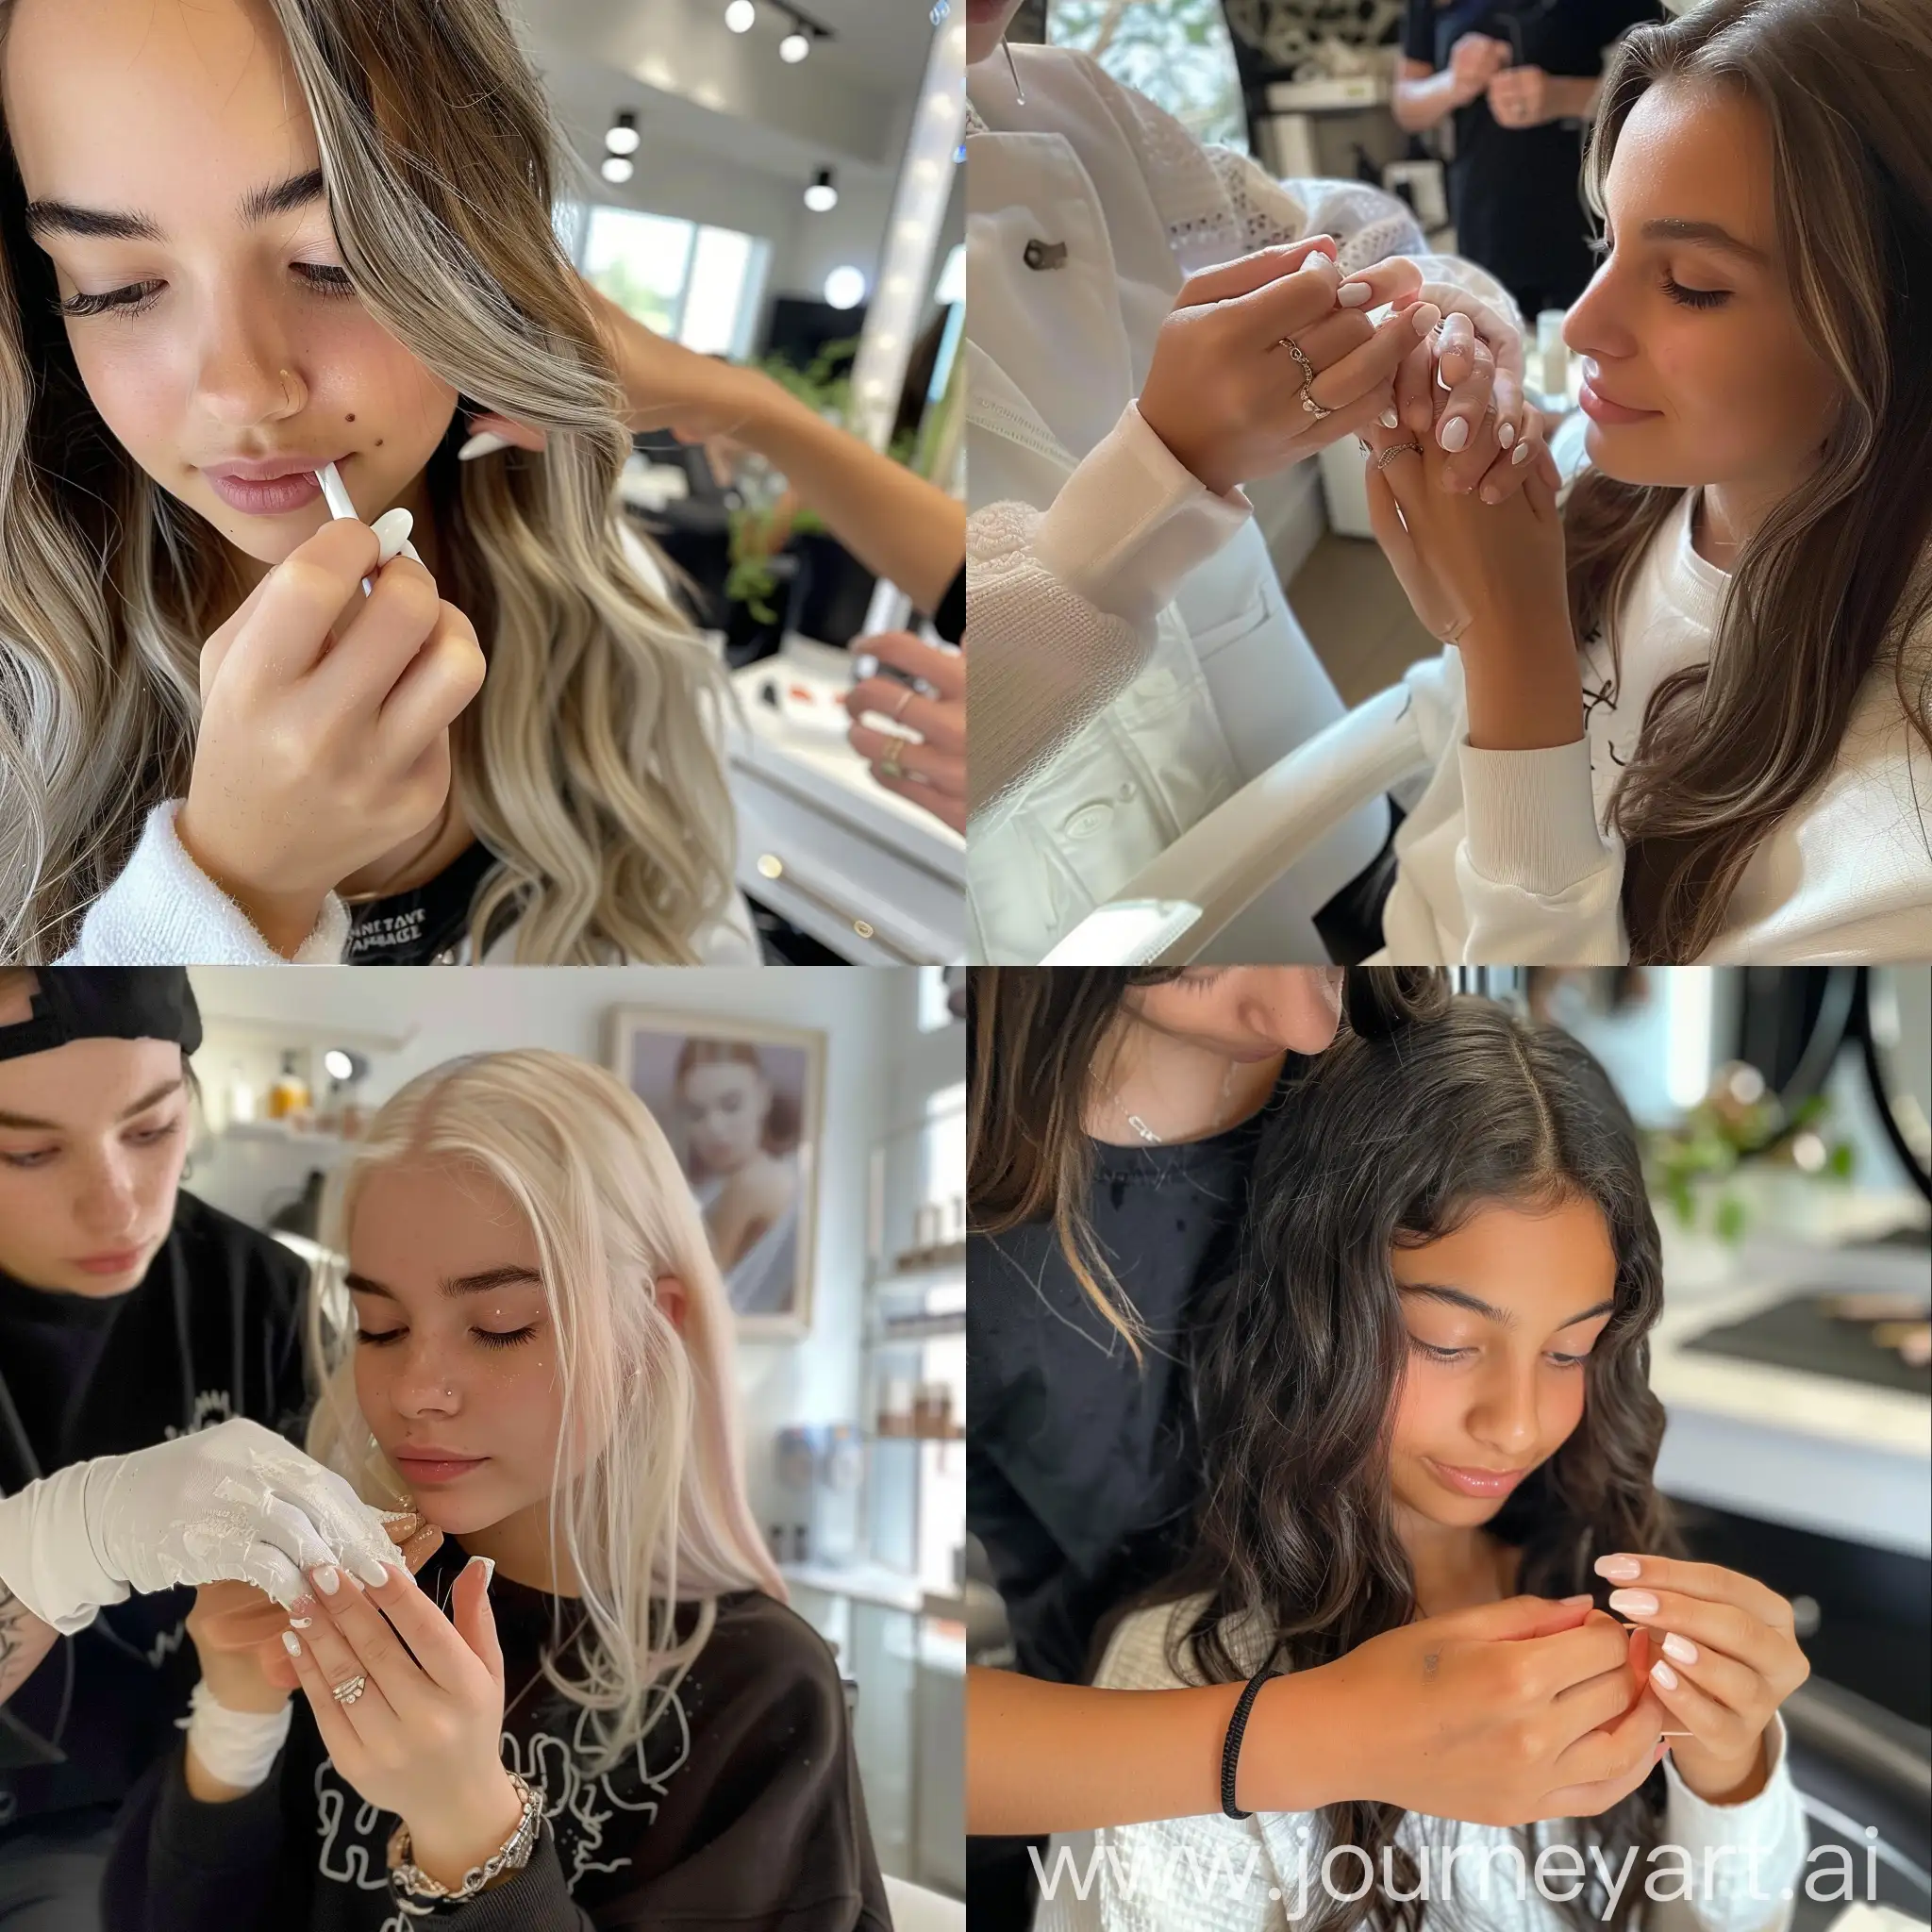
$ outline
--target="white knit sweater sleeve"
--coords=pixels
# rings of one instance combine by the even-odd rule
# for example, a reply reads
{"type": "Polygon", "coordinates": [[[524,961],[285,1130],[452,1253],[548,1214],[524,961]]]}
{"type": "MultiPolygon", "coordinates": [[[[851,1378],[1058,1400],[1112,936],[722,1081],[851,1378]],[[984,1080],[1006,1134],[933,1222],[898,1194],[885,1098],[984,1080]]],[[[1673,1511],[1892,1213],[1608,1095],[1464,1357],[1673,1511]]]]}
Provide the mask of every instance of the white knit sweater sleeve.
{"type": "Polygon", "coordinates": [[[1129,403],[1114,428],[1079,462],[1044,512],[1010,500],[986,506],[969,517],[967,658],[972,733],[970,823],[976,829],[994,824],[1074,735],[1132,682],[1154,650],[1158,616],[1190,572],[1225,544],[1252,511],[1241,491],[1215,496],[1174,456],[1129,403]]]}
{"type": "Polygon", "coordinates": [[[1804,1811],[1790,1773],[1786,1731],[1780,1717],[1774,1716],[1766,1739],[1771,1769],[1764,1790],[1752,1799],[1727,1807],[1709,1804],[1689,1790],[1670,1756],[1664,1759],[1668,1794],[1662,1845],[1681,1849],[1682,1857],[1654,1857],[1644,1876],[1650,1896],[1660,1900],[1646,1920],[1646,1932],[1673,1932],[1694,1925],[1698,1932],[1773,1932],[1790,1924],[1793,1896],[1802,1880],[1807,1840],[1804,1811]],[[1683,1895],[1663,1904],[1662,1893],[1678,1890],[1683,1895]]]}
{"type": "MultiPolygon", "coordinates": [[[[78,941],[58,963],[96,965],[173,964],[284,965],[291,961],[272,948],[241,910],[188,857],[174,830],[180,801],[168,801],[152,809],[129,864],[84,915],[78,941]]],[[[349,934],[349,914],[340,898],[331,892],[311,933],[292,960],[293,964],[340,963],[349,934]]]]}
{"type": "Polygon", "coordinates": [[[1628,959],[1628,942],[1622,913],[1623,848],[1596,825],[1588,740],[1527,752],[1476,750],[1462,737],[1457,746],[1466,832],[1456,853],[1457,880],[1467,920],[1465,963],[1621,964],[1628,959]]]}

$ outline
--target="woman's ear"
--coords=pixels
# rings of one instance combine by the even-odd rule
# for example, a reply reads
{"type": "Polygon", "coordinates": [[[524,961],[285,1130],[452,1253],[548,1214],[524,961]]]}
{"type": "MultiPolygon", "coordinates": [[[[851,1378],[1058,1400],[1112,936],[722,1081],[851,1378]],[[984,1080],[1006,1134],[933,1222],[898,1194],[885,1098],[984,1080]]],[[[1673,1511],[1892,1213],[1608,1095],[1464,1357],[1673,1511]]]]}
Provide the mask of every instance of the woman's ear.
{"type": "Polygon", "coordinates": [[[655,1286],[658,1304],[674,1327],[681,1336],[684,1332],[688,1297],[686,1286],[679,1277],[668,1274],[658,1277],[655,1286]]]}

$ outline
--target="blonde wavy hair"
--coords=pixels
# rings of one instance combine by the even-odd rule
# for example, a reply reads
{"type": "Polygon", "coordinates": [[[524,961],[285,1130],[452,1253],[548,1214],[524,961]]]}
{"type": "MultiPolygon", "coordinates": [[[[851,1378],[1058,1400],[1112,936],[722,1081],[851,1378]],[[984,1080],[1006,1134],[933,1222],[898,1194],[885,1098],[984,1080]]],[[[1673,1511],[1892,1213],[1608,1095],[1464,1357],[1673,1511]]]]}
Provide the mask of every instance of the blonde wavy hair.
{"type": "MultiPolygon", "coordinates": [[[[483,691],[453,727],[454,798],[497,862],[475,897],[469,932],[476,956],[513,921],[519,961],[692,960],[694,937],[731,898],[735,821],[717,749],[726,686],[691,627],[626,558],[615,489],[631,446],[618,375],[552,225],[554,182],[588,180],[555,125],[541,86],[497,0],[258,0],[280,29],[314,124],[335,231],[355,289],[370,313],[463,399],[425,475],[441,542],[440,592],[471,617],[490,664],[483,691]],[[464,410],[480,407],[543,427],[549,448],[458,464],[464,410]]],[[[152,480],[115,441],[86,393],[58,315],[53,267],[27,237],[20,170],[0,127],[0,958],[41,962],[73,944],[84,911],[125,865],[151,807],[187,792],[199,712],[197,663],[203,642],[242,599],[225,540],[152,480]]],[[[0,0],[0,53],[13,6],[0,0]]]]}
{"type": "MultiPolygon", "coordinates": [[[[417,1076],[383,1106],[325,1193],[319,1233],[325,1250],[345,1256],[359,1193],[370,1174],[401,1161],[428,1159],[479,1170],[507,1190],[533,1229],[558,1358],[563,1405],[548,1520],[552,1550],[567,1553],[577,1576],[587,1641],[575,1647],[584,1675],[562,1673],[559,1637],[541,1657],[544,1676],[585,1713],[596,1740],[593,1775],[601,1775],[647,1733],[713,1629],[717,1595],[753,1589],[784,1603],[787,1591],[758,1535],[744,1489],[734,1372],[734,1320],[696,1208],[661,1128],[645,1106],[609,1073],[560,1052],[520,1050],[459,1058],[417,1076]],[[660,1306],[654,1284],[675,1275],[687,1291],[681,1332],[660,1306]],[[701,1603],[692,1633],[680,1641],[674,1624],[679,1602],[701,1603]],[[566,1467],[566,1444],[591,1444],[575,1474],[566,1467]]],[[[307,1347],[319,1395],[306,1447],[378,1507],[394,1508],[408,1488],[381,1453],[355,1394],[353,1336],[324,1320],[340,1289],[325,1263],[306,1301],[307,1347]]]]}

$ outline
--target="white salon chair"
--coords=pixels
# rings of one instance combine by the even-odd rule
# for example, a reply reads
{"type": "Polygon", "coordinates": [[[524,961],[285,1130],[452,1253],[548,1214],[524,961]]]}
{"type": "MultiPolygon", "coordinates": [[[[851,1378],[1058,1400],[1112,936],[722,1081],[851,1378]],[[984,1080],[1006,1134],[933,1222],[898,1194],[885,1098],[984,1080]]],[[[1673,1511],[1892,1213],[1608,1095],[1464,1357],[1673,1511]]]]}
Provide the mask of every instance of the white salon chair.
{"type": "Polygon", "coordinates": [[[965,1904],[885,1874],[884,1880],[894,1932],[964,1932],[966,1920],[965,1904]]]}
{"type": "Polygon", "coordinates": [[[1182,965],[1192,959],[1268,887],[1349,814],[1403,778],[1426,769],[1426,760],[1405,687],[1396,686],[1369,700],[1304,742],[1209,812],[1062,938],[1043,958],[1046,965],[1182,965]]]}

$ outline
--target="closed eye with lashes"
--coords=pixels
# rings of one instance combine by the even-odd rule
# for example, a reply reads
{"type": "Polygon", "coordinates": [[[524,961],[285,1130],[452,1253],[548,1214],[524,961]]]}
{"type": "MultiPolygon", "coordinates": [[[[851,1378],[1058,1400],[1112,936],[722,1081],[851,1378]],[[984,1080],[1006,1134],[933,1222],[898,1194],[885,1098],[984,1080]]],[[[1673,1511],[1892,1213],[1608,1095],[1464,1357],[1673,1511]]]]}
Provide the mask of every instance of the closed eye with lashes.
{"type": "MultiPolygon", "coordinates": [[[[1478,1351],[1469,1348],[1441,1348],[1425,1342],[1412,1335],[1409,1339],[1414,1350],[1429,1359],[1445,1363],[1457,1363],[1474,1356],[1478,1351]]],[[[1587,1355],[1549,1352],[1547,1358],[1555,1365],[1564,1369],[1580,1366],[1589,1358],[1587,1355]]]]}
{"type": "MultiPolygon", "coordinates": [[[[527,1341],[536,1333],[538,1324],[533,1323],[518,1330],[498,1332],[472,1328],[471,1333],[478,1342],[488,1347],[504,1348],[518,1345],[527,1341]]],[[[378,1346],[393,1343],[408,1331],[403,1328],[387,1331],[373,1331],[358,1328],[355,1339],[358,1343],[378,1346]]]]}
{"type": "MultiPolygon", "coordinates": [[[[150,307],[163,285],[158,282],[142,282],[99,294],[81,294],[53,303],[54,312],[64,316],[86,317],[116,312],[125,315],[141,313],[150,307]]],[[[311,292],[327,299],[353,294],[355,289],[346,270],[331,265],[299,263],[292,265],[311,292]]]]}

